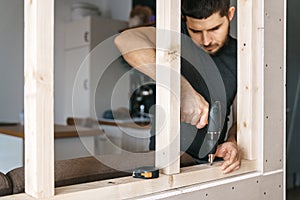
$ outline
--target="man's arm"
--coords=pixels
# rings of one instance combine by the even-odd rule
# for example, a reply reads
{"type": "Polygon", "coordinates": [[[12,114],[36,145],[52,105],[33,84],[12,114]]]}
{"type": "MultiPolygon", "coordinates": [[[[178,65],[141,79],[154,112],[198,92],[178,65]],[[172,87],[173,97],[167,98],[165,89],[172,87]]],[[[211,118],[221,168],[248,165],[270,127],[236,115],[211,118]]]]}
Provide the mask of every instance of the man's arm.
{"type": "Polygon", "coordinates": [[[124,58],[128,63],[130,65],[148,76],[154,80],[155,80],[156,69],[155,66],[156,59],[155,58],[156,54],[155,49],[156,36],[154,27],[144,27],[142,28],[138,28],[126,30],[116,37],[115,42],[116,45],[119,50],[124,58]]]}
{"type": "MultiPolygon", "coordinates": [[[[150,77],[154,80],[156,79],[156,69],[155,65],[156,61],[156,53],[155,49],[156,39],[156,29],[153,27],[140,27],[142,28],[130,29],[125,31],[115,38],[115,44],[119,49],[124,58],[128,63],[128,64],[150,77]]],[[[206,124],[208,118],[209,106],[205,99],[198,93],[197,93],[185,78],[181,76],[181,121],[194,125],[198,128],[203,128],[206,124]]]]}

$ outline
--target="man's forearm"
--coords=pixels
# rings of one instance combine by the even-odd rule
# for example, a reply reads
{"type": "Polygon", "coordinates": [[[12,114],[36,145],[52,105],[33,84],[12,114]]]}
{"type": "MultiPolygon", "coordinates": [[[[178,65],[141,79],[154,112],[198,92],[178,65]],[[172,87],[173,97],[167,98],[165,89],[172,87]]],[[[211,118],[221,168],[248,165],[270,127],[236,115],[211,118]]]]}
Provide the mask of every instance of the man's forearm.
{"type": "MultiPolygon", "coordinates": [[[[116,37],[115,42],[116,45],[119,49],[125,60],[133,67],[154,80],[156,80],[156,60],[155,37],[155,30],[152,26],[152,28],[144,28],[134,29],[127,31],[116,37]]],[[[181,77],[181,121],[195,125],[198,129],[203,128],[206,124],[207,119],[208,115],[209,106],[207,102],[201,95],[197,93],[187,80],[182,76],[181,77]]]]}
{"type": "Polygon", "coordinates": [[[233,123],[233,124],[229,130],[228,133],[227,140],[228,142],[232,142],[237,143],[237,123],[233,123]]]}

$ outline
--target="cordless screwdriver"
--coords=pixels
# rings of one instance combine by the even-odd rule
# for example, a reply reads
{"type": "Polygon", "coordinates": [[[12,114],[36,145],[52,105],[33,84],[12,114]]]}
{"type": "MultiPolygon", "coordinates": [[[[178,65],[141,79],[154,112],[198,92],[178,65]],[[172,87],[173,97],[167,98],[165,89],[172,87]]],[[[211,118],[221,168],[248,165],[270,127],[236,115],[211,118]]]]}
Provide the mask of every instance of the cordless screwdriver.
{"type": "Polygon", "coordinates": [[[206,148],[210,150],[208,153],[208,161],[210,164],[211,166],[213,163],[214,155],[216,152],[217,147],[219,138],[221,133],[221,126],[222,128],[221,121],[221,105],[220,101],[215,101],[211,106],[211,107],[209,115],[208,129],[207,134],[204,141],[204,145],[208,145],[207,146],[206,148]]]}

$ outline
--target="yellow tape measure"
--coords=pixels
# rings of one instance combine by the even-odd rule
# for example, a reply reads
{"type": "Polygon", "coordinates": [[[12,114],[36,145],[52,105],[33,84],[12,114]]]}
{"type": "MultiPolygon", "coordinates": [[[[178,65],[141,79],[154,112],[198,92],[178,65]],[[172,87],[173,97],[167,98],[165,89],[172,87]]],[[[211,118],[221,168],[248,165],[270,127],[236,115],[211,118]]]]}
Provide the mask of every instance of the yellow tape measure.
{"type": "Polygon", "coordinates": [[[134,170],[132,176],[135,178],[142,178],[146,179],[157,178],[159,177],[159,169],[154,167],[148,166],[144,166],[146,167],[141,167],[134,170]]]}

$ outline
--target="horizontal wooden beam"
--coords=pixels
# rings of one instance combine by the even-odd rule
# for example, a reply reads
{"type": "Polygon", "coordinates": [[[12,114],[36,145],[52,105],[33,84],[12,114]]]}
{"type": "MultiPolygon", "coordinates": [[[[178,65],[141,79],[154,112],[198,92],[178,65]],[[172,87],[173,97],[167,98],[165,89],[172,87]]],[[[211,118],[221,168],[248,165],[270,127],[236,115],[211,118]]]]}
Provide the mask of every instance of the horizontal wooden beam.
{"type": "Polygon", "coordinates": [[[242,165],[240,169],[229,174],[223,174],[220,168],[222,162],[216,163],[211,167],[209,164],[192,166],[191,167],[181,168],[181,174],[169,175],[160,174],[160,178],[147,180],[141,179],[136,179],[131,177],[127,177],[83,184],[59,188],[56,189],[56,195],[54,199],[74,200],[83,198],[88,199],[96,199],[100,196],[104,199],[124,199],[136,197],[169,190],[171,189],[178,188],[200,183],[204,183],[208,181],[218,180],[256,171],[256,162],[254,161],[243,160],[242,165]]]}

